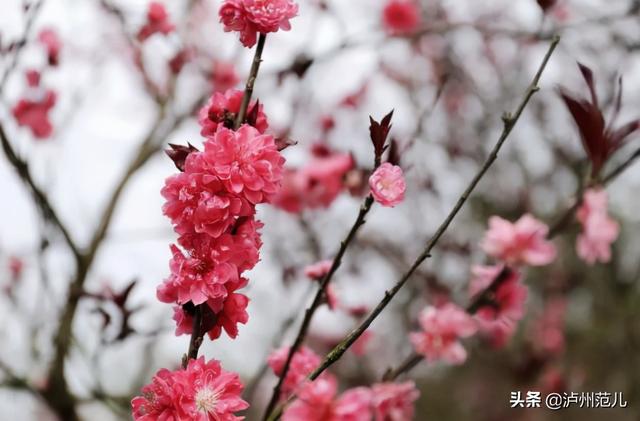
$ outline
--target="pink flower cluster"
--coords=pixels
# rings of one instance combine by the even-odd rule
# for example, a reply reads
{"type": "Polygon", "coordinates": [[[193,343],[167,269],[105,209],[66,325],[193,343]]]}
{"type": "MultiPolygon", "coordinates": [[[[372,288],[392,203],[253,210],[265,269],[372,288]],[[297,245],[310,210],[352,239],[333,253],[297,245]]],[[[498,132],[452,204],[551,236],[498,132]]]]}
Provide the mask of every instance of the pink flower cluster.
{"type": "Polygon", "coordinates": [[[467,354],[459,339],[474,335],[477,329],[474,320],[463,310],[453,304],[449,303],[439,308],[429,306],[422,311],[419,317],[421,331],[410,334],[410,340],[416,352],[422,355],[429,361],[444,360],[453,364],[461,364],[466,360],[467,354]]]}
{"type": "Polygon", "coordinates": [[[586,262],[591,265],[598,261],[605,263],[609,262],[611,258],[611,245],[617,238],[619,234],[619,226],[617,222],[608,216],[608,197],[606,191],[599,189],[591,189],[584,192],[582,203],[576,214],[578,220],[582,226],[582,231],[578,236],[576,245],[578,256],[586,262]]]}
{"type": "Polygon", "coordinates": [[[56,93],[52,90],[40,86],[40,72],[31,70],[26,72],[25,76],[27,81],[28,91],[26,95],[16,103],[12,109],[12,113],[18,125],[29,128],[36,139],[45,139],[51,136],[53,130],[53,126],[50,120],[49,113],[56,103],[57,97],[56,93]]]}
{"type": "MultiPolygon", "coordinates": [[[[320,357],[308,348],[303,347],[294,356],[288,373],[285,379],[282,397],[284,398],[295,391],[298,398],[291,405],[287,407],[283,415],[283,421],[369,421],[373,419],[377,421],[402,421],[412,419],[414,414],[414,403],[420,395],[413,382],[399,383],[384,383],[374,384],[371,388],[359,387],[347,390],[338,395],[338,385],[335,376],[330,373],[326,372],[313,381],[306,381],[307,377],[320,362],[320,357]]],[[[281,348],[273,353],[269,359],[269,364],[277,376],[282,371],[289,349],[281,348]]]]}
{"type": "Polygon", "coordinates": [[[225,32],[235,31],[240,33],[240,40],[243,45],[250,48],[255,45],[258,33],[264,34],[274,32],[276,32],[281,29],[287,31],[291,29],[289,20],[297,16],[298,10],[298,6],[293,0],[225,0],[219,11],[220,22],[224,25],[225,32]]]}
{"type": "Polygon", "coordinates": [[[59,63],[59,57],[60,51],[62,47],[62,43],[59,37],[57,32],[53,29],[49,28],[45,28],[40,31],[38,35],[38,41],[45,47],[47,56],[48,64],[51,66],[57,66],[59,63]]]}
{"type": "MultiPolygon", "coordinates": [[[[270,201],[279,189],[283,171],[284,159],[278,151],[273,137],[245,123],[236,132],[220,124],[208,132],[203,151],[190,150],[181,167],[183,171],[168,178],[162,191],[165,202],[163,212],[170,218],[179,237],[178,242],[184,252],[176,245],[171,246],[173,256],[170,263],[171,274],[157,290],[159,301],[176,304],[173,315],[177,325],[176,334],[191,334],[194,306],[205,304],[205,326],[211,339],[217,339],[223,330],[232,338],[237,336],[239,323],[247,323],[248,298],[237,291],[249,282],[241,274],[254,267],[259,259],[259,250],[262,244],[259,231],[263,224],[255,219],[255,205],[270,201]]],[[[227,94],[215,94],[210,103],[236,97],[235,91],[227,94]]],[[[201,120],[203,127],[214,122],[201,120]]]]}
{"type": "Polygon", "coordinates": [[[141,43],[156,33],[160,33],[166,35],[174,31],[175,25],[170,20],[164,5],[160,2],[154,1],[149,4],[147,15],[147,20],[138,32],[137,37],[141,43]]]}
{"type": "Polygon", "coordinates": [[[312,149],[312,159],[303,167],[296,169],[287,169],[284,175],[282,188],[279,193],[274,199],[273,204],[278,207],[290,213],[299,213],[306,209],[326,208],[331,205],[336,198],[345,189],[345,175],[354,168],[355,164],[353,157],[348,153],[341,153],[334,151],[323,145],[315,145],[312,149]]]}
{"type": "Polygon", "coordinates": [[[180,421],[184,420],[207,421],[211,420],[232,421],[245,419],[234,414],[245,409],[249,406],[241,397],[243,387],[237,374],[223,370],[219,362],[215,360],[205,361],[203,356],[196,360],[190,360],[186,368],[174,371],[163,369],[157,372],[151,383],[142,389],[142,395],[132,399],[133,418],[138,421],[146,421],[171,420],[180,421]]]}

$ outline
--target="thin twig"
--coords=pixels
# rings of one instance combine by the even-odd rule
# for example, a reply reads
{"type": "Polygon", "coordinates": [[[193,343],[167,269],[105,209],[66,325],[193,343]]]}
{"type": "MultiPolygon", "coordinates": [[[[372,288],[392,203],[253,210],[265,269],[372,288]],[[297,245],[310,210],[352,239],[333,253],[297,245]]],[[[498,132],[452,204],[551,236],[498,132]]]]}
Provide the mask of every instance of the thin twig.
{"type": "Polygon", "coordinates": [[[266,34],[260,33],[256,49],[249,75],[247,81],[240,109],[236,118],[234,126],[236,130],[241,126],[245,119],[246,115],[253,92],[255,81],[257,77],[262,59],[262,55],[266,39],[266,34]]]}
{"type": "Polygon", "coordinates": [[[307,309],[301,325],[293,344],[290,348],[283,368],[266,409],[263,418],[264,421],[271,415],[280,397],[282,387],[292,361],[293,357],[303,343],[314,315],[317,310],[323,302],[326,289],[336,271],[340,266],[344,255],[348,247],[355,237],[358,230],[366,221],[365,218],[372,206],[374,200],[372,196],[368,195],[365,199],[359,210],[358,216],[344,240],[342,241],[338,252],[333,260],[330,270],[321,281],[316,294],[311,304],[307,309]]]}
{"type": "MultiPolygon", "coordinates": [[[[533,95],[539,90],[538,83],[549,60],[560,40],[559,36],[555,36],[540,66],[515,113],[505,113],[502,118],[503,122],[503,130],[497,142],[484,163],[433,236],[429,240],[425,248],[409,269],[390,290],[386,291],[385,296],[363,322],[335,347],[327,355],[322,363],[307,377],[313,381],[328,368],[341,358],[347,350],[364,332],[386,307],[424,261],[429,257],[431,252],[457,215],[472,192],[496,159],[501,148],[509,136],[533,95]]],[[[286,404],[294,398],[280,405],[268,420],[276,420],[280,418],[286,404]]]]}

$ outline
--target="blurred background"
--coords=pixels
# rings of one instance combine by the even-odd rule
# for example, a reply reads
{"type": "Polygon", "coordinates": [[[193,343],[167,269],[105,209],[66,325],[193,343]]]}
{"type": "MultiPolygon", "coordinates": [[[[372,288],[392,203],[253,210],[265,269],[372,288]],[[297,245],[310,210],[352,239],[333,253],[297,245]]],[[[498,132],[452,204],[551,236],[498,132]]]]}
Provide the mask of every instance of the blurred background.
{"type": "MultiPolygon", "coordinates": [[[[261,261],[249,274],[250,319],[235,340],[205,341],[201,352],[242,375],[252,407],[246,417],[257,420],[276,378],[263,367],[270,351],[291,341],[314,286],[303,274],[304,266],[333,256],[356,216],[363,196],[363,181],[373,166],[367,116],[379,118],[394,109],[392,133],[408,184],[406,201],[395,209],[374,207],[335,277],[336,309],[322,308],[314,320],[308,344],[322,355],[356,325],[363,309],[372,308],[419,253],[483,161],[502,129],[501,114],[517,106],[555,32],[563,38],[541,81],[541,90],[533,99],[496,162],[432,255],[384,314],[370,328],[370,340],[360,356],[350,351],[332,370],[344,388],[373,382],[412,351],[406,335],[415,328],[418,311],[444,295],[465,306],[471,266],[487,259],[478,246],[491,214],[514,220],[527,212],[550,224],[572,203],[587,169],[577,130],[555,89],[559,85],[587,95],[576,61],[592,67],[603,108],[610,111],[619,75],[624,78],[621,122],[640,116],[640,0],[492,0],[420,0],[420,21],[410,32],[395,31],[385,19],[386,0],[299,0],[300,11],[291,31],[269,35],[254,95],[263,103],[273,134],[290,137],[299,143],[284,152],[289,168],[303,168],[326,155],[352,154],[356,165],[344,170],[319,203],[296,206],[287,201],[258,207],[264,225],[261,261]]],[[[0,15],[1,88],[0,121],[14,152],[27,163],[30,174],[55,211],[55,219],[38,201],[4,155],[0,163],[0,420],[56,420],[38,392],[48,386],[56,334],[67,303],[69,286],[78,275],[78,264],[55,221],[57,217],[79,249],[93,251],[74,321],[63,373],[82,417],[88,420],[129,420],[129,401],[160,367],[177,367],[188,345],[188,336],[175,337],[171,307],[155,299],[156,286],[168,276],[169,246],[177,238],[162,211],[161,187],[175,167],[162,152],[167,143],[202,145],[196,113],[212,92],[243,87],[253,55],[217,22],[218,0],[163,1],[175,31],[139,40],[149,5],[145,0],[3,0],[0,15]],[[51,126],[34,129],[20,125],[12,110],[22,99],[43,102],[52,91],[56,98],[44,111],[51,126]]],[[[622,225],[611,263],[588,266],[575,256],[576,223],[571,223],[554,240],[560,255],[552,265],[525,273],[529,292],[526,316],[511,341],[499,347],[475,337],[465,343],[470,359],[461,367],[422,363],[404,377],[414,379],[421,391],[416,419],[495,420],[571,420],[640,420],[640,235],[640,166],[630,167],[609,186],[611,215],[622,225]],[[630,405],[626,409],[549,411],[509,408],[511,390],[623,392],[630,405]]],[[[612,168],[639,148],[634,137],[610,161],[612,168]]]]}

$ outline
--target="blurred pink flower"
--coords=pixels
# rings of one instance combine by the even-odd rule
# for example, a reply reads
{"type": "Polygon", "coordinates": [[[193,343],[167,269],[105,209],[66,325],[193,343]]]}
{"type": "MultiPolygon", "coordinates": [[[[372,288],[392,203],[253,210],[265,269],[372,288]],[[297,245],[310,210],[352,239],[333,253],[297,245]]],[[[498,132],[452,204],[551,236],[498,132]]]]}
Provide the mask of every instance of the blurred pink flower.
{"type": "Polygon", "coordinates": [[[219,362],[215,360],[205,361],[203,356],[196,360],[190,360],[186,368],[173,371],[162,369],[153,377],[151,384],[145,386],[142,390],[142,396],[138,396],[132,399],[133,418],[137,421],[186,420],[207,421],[211,420],[228,421],[242,420],[244,418],[233,415],[237,412],[246,409],[250,405],[241,398],[243,387],[237,374],[223,370],[219,362]]]}
{"type": "Polygon", "coordinates": [[[348,153],[339,153],[322,146],[314,148],[313,152],[314,156],[305,166],[299,169],[286,169],[285,171],[281,190],[274,199],[273,204],[287,212],[298,213],[306,209],[315,209],[321,207],[328,207],[344,189],[344,175],[353,168],[355,164],[352,156],[348,153]]]}
{"type": "Polygon", "coordinates": [[[582,226],[582,232],[578,235],[576,245],[578,256],[590,265],[592,265],[597,261],[604,263],[610,262],[611,256],[611,245],[617,238],[619,234],[619,226],[617,222],[608,216],[608,197],[607,192],[601,189],[589,189],[584,193],[582,203],[575,215],[582,226]]]}
{"type": "Polygon", "coordinates": [[[371,421],[371,393],[370,389],[363,387],[356,388],[345,391],[341,396],[336,399],[337,389],[337,383],[334,377],[330,375],[324,375],[314,381],[306,384],[300,389],[297,400],[286,409],[283,415],[283,421],[371,421]]]}
{"type": "Polygon", "coordinates": [[[516,270],[508,269],[505,275],[503,265],[487,266],[472,266],[472,277],[469,288],[469,294],[472,298],[486,289],[500,276],[506,276],[492,295],[491,302],[487,303],[478,309],[474,317],[481,332],[492,340],[494,346],[499,347],[505,345],[517,328],[517,322],[524,317],[526,300],[528,295],[528,289],[521,281],[521,276],[516,270]]]}
{"type": "MultiPolygon", "coordinates": [[[[281,390],[281,396],[287,396],[294,391],[304,383],[308,375],[320,364],[321,360],[319,356],[308,347],[303,346],[294,354],[281,390]]],[[[280,376],[285,365],[290,348],[288,347],[281,347],[271,353],[268,359],[268,364],[276,376],[280,376]]]]}
{"type": "Polygon", "coordinates": [[[289,20],[297,16],[298,10],[298,5],[291,0],[225,0],[219,11],[220,22],[223,23],[225,32],[235,31],[240,32],[240,40],[243,45],[250,48],[257,42],[257,33],[265,34],[272,32],[276,32],[280,29],[287,31],[291,29],[289,20]]]}
{"type": "Polygon", "coordinates": [[[262,134],[254,127],[244,124],[236,131],[219,126],[214,136],[209,138],[205,141],[204,154],[210,174],[217,176],[221,180],[228,191],[241,196],[253,205],[270,201],[279,190],[283,174],[284,157],[278,152],[273,136],[262,134]]]}
{"type": "Polygon", "coordinates": [[[174,31],[175,27],[173,23],[170,20],[164,4],[154,1],[149,4],[147,14],[147,20],[143,26],[140,29],[137,35],[138,40],[142,42],[158,32],[166,35],[174,31]]]}
{"type": "Polygon", "coordinates": [[[56,93],[51,90],[47,90],[39,99],[30,99],[24,98],[19,100],[17,104],[12,108],[12,113],[19,126],[29,127],[32,133],[36,139],[44,139],[52,135],[53,127],[49,119],[49,113],[56,103],[56,93]]]}
{"type": "MultiPolygon", "coordinates": [[[[221,61],[215,61],[213,65],[212,74],[212,81],[213,87],[216,92],[225,92],[235,87],[240,81],[239,77],[236,73],[234,63],[221,61]]],[[[264,129],[260,131],[264,133],[264,129]]]]}
{"type": "Polygon", "coordinates": [[[62,44],[58,35],[56,31],[51,28],[44,28],[39,32],[38,36],[38,40],[45,48],[47,53],[47,57],[49,65],[53,66],[57,66],[59,62],[59,54],[62,47],[62,44]]]}
{"type": "Polygon", "coordinates": [[[422,20],[420,7],[417,1],[413,0],[389,0],[383,10],[383,26],[388,33],[394,35],[402,35],[411,33],[417,30],[421,24],[422,20]]]}
{"type": "Polygon", "coordinates": [[[528,214],[524,214],[515,224],[496,216],[492,216],[489,220],[489,228],[481,244],[482,249],[488,254],[511,265],[524,264],[534,266],[548,265],[556,258],[556,248],[552,243],[546,240],[548,226],[528,214]]]}
{"type": "Polygon", "coordinates": [[[164,214],[170,218],[178,234],[206,233],[213,237],[218,237],[234,225],[238,217],[251,216],[256,212],[249,202],[243,198],[232,195],[226,190],[222,180],[215,176],[207,166],[202,152],[193,152],[188,155],[185,162],[185,172],[179,173],[167,178],[161,193],[165,200],[163,208],[164,214]]]}
{"type": "Polygon", "coordinates": [[[369,179],[369,184],[373,198],[383,206],[389,207],[393,207],[401,203],[404,199],[406,187],[402,169],[387,162],[380,165],[371,176],[369,179]]]}
{"type": "Polygon", "coordinates": [[[567,302],[566,298],[560,296],[548,299],[545,304],[542,315],[533,322],[530,335],[534,346],[537,350],[545,354],[544,356],[561,354],[565,348],[565,338],[564,327],[567,302]]]}
{"type": "Polygon", "coordinates": [[[327,275],[334,261],[330,259],[328,260],[323,260],[307,266],[304,269],[304,275],[313,280],[320,280],[327,275]]]}
{"type": "MultiPolygon", "coordinates": [[[[224,92],[215,92],[209,99],[206,105],[201,108],[198,115],[198,121],[201,127],[201,135],[207,137],[214,137],[219,125],[227,127],[232,127],[237,114],[240,110],[244,92],[239,90],[231,90],[224,92]]],[[[255,127],[260,133],[264,133],[268,127],[268,123],[267,118],[263,111],[263,106],[260,104],[258,109],[255,127]]],[[[255,105],[255,100],[248,106],[251,111],[255,105]]]]}
{"type": "Polygon", "coordinates": [[[420,394],[413,381],[408,381],[403,383],[382,383],[374,384],[372,388],[372,404],[375,421],[407,421],[413,419],[415,410],[414,403],[418,398],[420,394]]]}
{"type": "Polygon", "coordinates": [[[8,262],[8,266],[11,276],[13,279],[17,279],[21,277],[24,269],[24,261],[20,258],[16,256],[11,256],[8,262]]]}
{"type": "Polygon", "coordinates": [[[419,314],[419,321],[422,331],[410,333],[410,340],[416,352],[422,355],[429,361],[444,360],[453,364],[461,364],[466,360],[467,354],[459,339],[473,335],[477,330],[474,320],[462,309],[450,303],[438,308],[428,306],[419,314]]]}

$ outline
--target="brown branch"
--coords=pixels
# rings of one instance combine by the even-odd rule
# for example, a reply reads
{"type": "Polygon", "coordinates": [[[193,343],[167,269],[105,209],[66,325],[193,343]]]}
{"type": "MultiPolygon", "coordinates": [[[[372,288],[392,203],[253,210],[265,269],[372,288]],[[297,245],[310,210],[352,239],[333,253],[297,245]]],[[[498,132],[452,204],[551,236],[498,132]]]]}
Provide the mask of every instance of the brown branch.
{"type": "Polygon", "coordinates": [[[27,162],[18,156],[12,146],[1,123],[0,125],[0,141],[5,155],[10,163],[16,171],[21,179],[28,187],[31,192],[35,202],[42,213],[44,218],[52,223],[62,234],[77,261],[79,260],[81,254],[78,248],[65,225],[62,222],[57,213],[53,208],[49,199],[43,190],[38,187],[31,175],[27,162]]]}
{"type": "MultiPolygon", "coordinates": [[[[474,314],[482,305],[491,300],[491,296],[508,277],[508,269],[506,266],[491,283],[487,288],[476,295],[476,296],[467,308],[467,313],[474,314]]],[[[550,228],[547,238],[552,239],[568,227],[574,216],[582,201],[582,195],[578,193],[578,197],[573,203],[556,221],[550,228]]],[[[414,368],[424,357],[414,352],[410,355],[395,369],[388,369],[383,378],[385,380],[393,380],[402,374],[407,372],[414,368]]],[[[602,179],[601,184],[605,186],[611,183],[635,162],[640,156],[640,147],[602,179]]]]}
{"type": "Polygon", "coordinates": [[[357,217],[346,237],[341,242],[339,250],[334,258],[330,269],[326,276],[321,280],[318,290],[311,304],[307,309],[301,325],[293,344],[290,348],[285,363],[264,414],[263,420],[269,419],[280,397],[281,389],[291,364],[293,357],[304,341],[314,314],[323,302],[324,295],[327,287],[336,271],[340,266],[344,255],[348,247],[355,237],[358,230],[366,221],[365,217],[371,208],[374,200],[372,196],[368,195],[361,206],[357,217]]]}
{"type": "MultiPolygon", "coordinates": [[[[314,380],[328,368],[341,358],[347,350],[364,332],[386,307],[424,261],[429,257],[431,252],[457,215],[470,195],[496,159],[500,150],[512,131],[531,98],[539,89],[538,85],[543,72],[549,60],[560,40],[559,36],[555,36],[552,41],[546,54],[539,68],[527,90],[521,102],[513,114],[505,113],[502,118],[503,122],[503,131],[491,152],[484,163],[460,197],[448,215],[431,238],[422,252],[417,258],[409,269],[386,294],[376,307],[361,324],[328,353],[324,360],[309,376],[309,380],[314,380]]],[[[276,409],[269,420],[275,420],[280,418],[287,401],[276,409]]]]}
{"type": "Polygon", "coordinates": [[[236,130],[241,126],[245,119],[248,108],[253,92],[255,81],[257,77],[262,59],[262,55],[266,39],[266,34],[260,33],[256,49],[249,75],[247,80],[245,89],[240,109],[236,118],[234,126],[236,130]]]}

